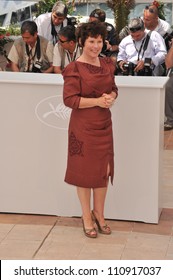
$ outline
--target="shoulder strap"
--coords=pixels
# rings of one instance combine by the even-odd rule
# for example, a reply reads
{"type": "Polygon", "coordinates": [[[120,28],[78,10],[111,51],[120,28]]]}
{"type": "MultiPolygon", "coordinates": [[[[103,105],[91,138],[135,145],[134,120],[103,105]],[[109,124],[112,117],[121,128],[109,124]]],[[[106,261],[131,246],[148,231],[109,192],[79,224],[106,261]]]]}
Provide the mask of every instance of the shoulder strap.
{"type": "Polygon", "coordinates": [[[150,40],[151,32],[153,31],[149,31],[146,37],[146,38],[143,48],[143,52],[145,52],[148,46],[149,40],[150,40]]]}
{"type": "MultiPolygon", "coordinates": [[[[37,38],[37,39],[35,51],[33,58],[36,56],[38,60],[40,60],[41,54],[40,43],[40,39],[38,35],[37,38]]],[[[28,57],[30,57],[30,53],[28,44],[26,43],[25,42],[26,52],[28,57]]]]}

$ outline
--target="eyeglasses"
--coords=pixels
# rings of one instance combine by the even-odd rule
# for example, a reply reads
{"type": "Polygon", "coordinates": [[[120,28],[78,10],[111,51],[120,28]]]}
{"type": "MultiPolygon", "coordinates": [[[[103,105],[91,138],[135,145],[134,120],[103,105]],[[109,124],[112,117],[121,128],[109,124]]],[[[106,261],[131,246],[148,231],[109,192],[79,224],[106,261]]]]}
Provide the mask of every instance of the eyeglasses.
{"type": "Polygon", "coordinates": [[[138,27],[133,27],[129,28],[132,33],[136,32],[143,29],[142,28],[141,26],[138,27]]]}
{"type": "Polygon", "coordinates": [[[61,40],[58,36],[58,42],[59,40],[62,44],[68,42],[70,41],[68,40],[64,40],[66,41],[61,40]]]}

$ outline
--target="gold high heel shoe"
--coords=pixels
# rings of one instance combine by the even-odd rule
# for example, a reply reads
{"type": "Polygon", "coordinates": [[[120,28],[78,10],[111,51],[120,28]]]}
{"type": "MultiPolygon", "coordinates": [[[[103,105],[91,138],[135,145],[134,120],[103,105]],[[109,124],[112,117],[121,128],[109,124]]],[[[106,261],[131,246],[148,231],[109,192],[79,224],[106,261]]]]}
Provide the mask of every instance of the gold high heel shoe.
{"type": "Polygon", "coordinates": [[[91,212],[93,220],[93,222],[94,220],[98,228],[98,231],[102,234],[106,234],[107,235],[111,234],[111,228],[106,224],[102,226],[100,224],[94,213],[94,211],[91,212]]]}
{"type": "Polygon", "coordinates": [[[95,228],[89,229],[87,229],[85,228],[83,218],[82,219],[83,230],[86,237],[92,238],[96,238],[97,236],[97,232],[95,228]]]}

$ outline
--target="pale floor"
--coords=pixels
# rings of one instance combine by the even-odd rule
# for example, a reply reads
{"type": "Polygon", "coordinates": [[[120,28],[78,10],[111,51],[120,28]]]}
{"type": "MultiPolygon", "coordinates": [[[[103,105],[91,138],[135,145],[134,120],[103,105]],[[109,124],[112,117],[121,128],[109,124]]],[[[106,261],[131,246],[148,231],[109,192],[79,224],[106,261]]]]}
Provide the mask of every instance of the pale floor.
{"type": "Polygon", "coordinates": [[[53,216],[10,214],[0,213],[0,259],[7,259],[11,260],[18,259],[31,259],[40,260],[44,259],[51,260],[91,260],[89,259],[101,260],[173,260],[173,131],[165,133],[164,169],[163,204],[163,210],[158,224],[147,224],[139,222],[127,221],[118,221],[110,220],[108,222],[112,229],[112,234],[109,236],[99,235],[97,239],[90,239],[85,237],[82,230],[81,218],[65,218],[53,216]]]}

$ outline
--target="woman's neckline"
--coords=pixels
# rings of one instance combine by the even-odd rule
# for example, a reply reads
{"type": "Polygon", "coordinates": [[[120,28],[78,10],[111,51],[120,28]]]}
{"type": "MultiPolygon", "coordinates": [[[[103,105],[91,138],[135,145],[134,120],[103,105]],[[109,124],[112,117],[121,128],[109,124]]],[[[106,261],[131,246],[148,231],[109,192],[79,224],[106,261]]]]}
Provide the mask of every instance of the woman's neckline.
{"type": "Polygon", "coordinates": [[[82,60],[84,61],[76,60],[76,62],[77,62],[90,65],[97,67],[101,67],[101,63],[99,58],[99,65],[94,64],[94,63],[89,62],[82,60]]]}

